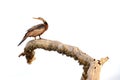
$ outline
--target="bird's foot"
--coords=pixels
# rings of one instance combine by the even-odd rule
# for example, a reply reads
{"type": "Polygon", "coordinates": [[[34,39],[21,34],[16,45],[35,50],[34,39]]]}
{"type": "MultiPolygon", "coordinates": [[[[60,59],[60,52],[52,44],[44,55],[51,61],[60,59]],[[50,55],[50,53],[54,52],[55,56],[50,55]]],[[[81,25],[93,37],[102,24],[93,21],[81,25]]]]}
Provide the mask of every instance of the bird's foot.
{"type": "Polygon", "coordinates": [[[39,39],[43,39],[40,37],[39,35],[39,39]]]}

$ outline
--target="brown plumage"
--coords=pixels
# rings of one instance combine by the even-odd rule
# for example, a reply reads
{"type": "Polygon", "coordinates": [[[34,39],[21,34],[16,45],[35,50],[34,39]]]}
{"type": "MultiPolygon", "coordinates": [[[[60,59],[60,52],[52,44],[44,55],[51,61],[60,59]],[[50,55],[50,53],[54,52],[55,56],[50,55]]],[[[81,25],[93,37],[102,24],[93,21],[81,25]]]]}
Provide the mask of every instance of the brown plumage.
{"type": "Polygon", "coordinates": [[[42,35],[48,28],[48,24],[47,23],[43,18],[39,17],[37,18],[32,18],[35,19],[42,20],[43,22],[43,24],[39,24],[34,26],[27,30],[27,32],[20,43],[19,42],[18,47],[23,41],[27,39],[27,37],[35,37],[36,40],[36,36],[39,36],[40,40],[41,39],[40,35],[42,35]]]}

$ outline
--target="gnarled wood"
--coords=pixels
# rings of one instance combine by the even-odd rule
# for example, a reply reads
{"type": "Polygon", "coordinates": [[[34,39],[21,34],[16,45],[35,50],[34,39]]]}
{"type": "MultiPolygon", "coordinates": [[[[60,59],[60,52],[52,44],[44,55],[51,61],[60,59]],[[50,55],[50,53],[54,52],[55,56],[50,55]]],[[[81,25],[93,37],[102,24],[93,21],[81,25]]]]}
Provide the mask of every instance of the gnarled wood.
{"type": "Polygon", "coordinates": [[[61,54],[63,54],[70,57],[75,58],[73,59],[78,60],[79,64],[82,65],[83,65],[83,69],[84,71],[82,75],[81,80],[99,80],[99,78],[101,66],[102,65],[108,60],[108,57],[104,58],[103,58],[100,60],[96,60],[91,57],[85,53],[83,52],[78,48],[74,46],[72,46],[65,44],[61,43],[61,42],[49,40],[43,39],[40,39],[36,40],[32,40],[28,42],[24,49],[24,52],[19,55],[19,57],[21,56],[25,56],[27,60],[28,65],[29,64],[33,63],[31,62],[36,58],[34,57],[35,53],[34,50],[38,48],[44,49],[50,51],[56,51],[61,54]]]}

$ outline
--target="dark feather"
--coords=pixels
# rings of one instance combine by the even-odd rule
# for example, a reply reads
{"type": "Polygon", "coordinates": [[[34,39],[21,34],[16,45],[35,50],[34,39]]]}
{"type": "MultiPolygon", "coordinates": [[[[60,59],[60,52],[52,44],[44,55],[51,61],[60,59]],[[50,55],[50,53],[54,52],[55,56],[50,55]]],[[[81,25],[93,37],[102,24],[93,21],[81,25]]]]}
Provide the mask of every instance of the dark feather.
{"type": "Polygon", "coordinates": [[[22,40],[18,45],[19,46],[22,42],[26,40],[27,36],[27,33],[26,33],[22,40]]]}
{"type": "Polygon", "coordinates": [[[43,24],[40,24],[36,25],[31,28],[27,30],[29,32],[37,29],[44,28],[45,28],[45,25],[43,24]]]}

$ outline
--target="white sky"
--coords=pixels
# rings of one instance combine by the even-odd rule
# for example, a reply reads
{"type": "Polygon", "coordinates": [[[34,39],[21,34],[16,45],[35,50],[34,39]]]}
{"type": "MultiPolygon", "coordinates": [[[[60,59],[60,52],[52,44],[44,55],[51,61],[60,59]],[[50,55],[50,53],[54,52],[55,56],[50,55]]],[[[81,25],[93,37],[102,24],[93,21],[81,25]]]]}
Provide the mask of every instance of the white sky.
{"type": "Polygon", "coordinates": [[[109,61],[104,64],[101,71],[101,80],[119,80],[120,78],[120,64],[120,60],[119,56],[120,50],[119,48],[120,46],[120,1],[118,0],[99,0],[101,1],[95,0],[18,0],[1,0],[0,3],[0,29],[0,37],[1,35],[0,44],[1,53],[0,60],[1,65],[0,70],[0,80],[55,80],[80,80],[81,75],[82,71],[82,66],[79,66],[79,64],[71,58],[66,57],[61,55],[56,52],[50,51],[52,52],[45,51],[40,49],[36,50],[36,60],[30,65],[27,64],[25,59],[24,57],[18,58],[18,56],[23,50],[25,45],[28,41],[33,39],[34,38],[29,38],[25,41],[18,47],[17,46],[18,42],[19,43],[26,32],[26,30],[30,28],[30,27],[39,23],[39,21],[31,19],[33,18],[31,17],[42,17],[46,19],[49,24],[49,29],[40,37],[52,40],[57,40],[63,43],[79,47],[80,49],[88,54],[93,57],[97,59],[108,56],[110,58],[109,61]]]}

